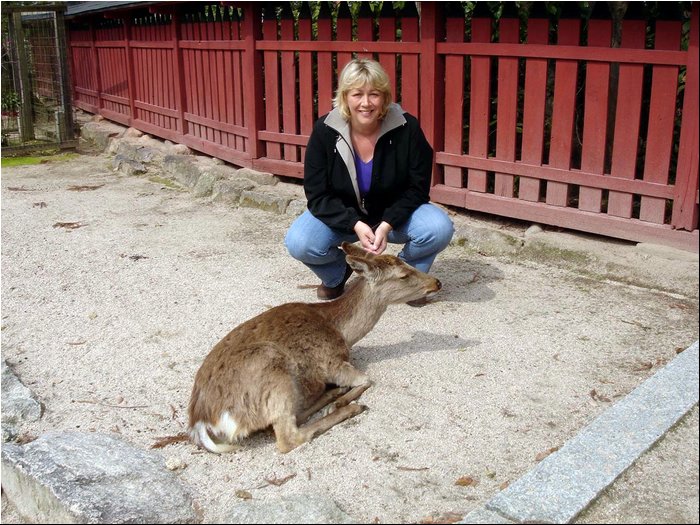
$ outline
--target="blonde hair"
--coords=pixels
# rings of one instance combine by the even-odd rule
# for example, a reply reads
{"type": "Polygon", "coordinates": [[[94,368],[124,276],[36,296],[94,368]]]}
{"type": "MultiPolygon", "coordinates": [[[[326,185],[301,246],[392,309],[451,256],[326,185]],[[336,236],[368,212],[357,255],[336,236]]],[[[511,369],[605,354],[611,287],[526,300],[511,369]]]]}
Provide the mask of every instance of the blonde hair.
{"type": "Polygon", "coordinates": [[[350,90],[369,85],[383,94],[384,102],[380,112],[380,119],[385,116],[393,99],[391,89],[390,80],[384,68],[376,61],[371,59],[360,58],[354,59],[347,63],[341,72],[338,81],[338,87],[333,102],[333,107],[338,108],[341,114],[346,120],[350,120],[350,113],[346,99],[346,95],[350,90]]]}

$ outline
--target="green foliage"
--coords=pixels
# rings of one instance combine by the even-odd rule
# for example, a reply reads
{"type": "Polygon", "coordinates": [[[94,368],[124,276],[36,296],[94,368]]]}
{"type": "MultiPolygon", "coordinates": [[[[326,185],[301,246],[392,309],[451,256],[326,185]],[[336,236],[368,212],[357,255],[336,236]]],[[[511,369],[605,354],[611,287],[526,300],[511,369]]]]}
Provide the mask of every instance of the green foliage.
{"type": "Polygon", "coordinates": [[[20,108],[22,104],[21,97],[19,93],[13,90],[6,90],[8,91],[3,91],[1,101],[1,109],[3,113],[16,113],[20,108]]]}

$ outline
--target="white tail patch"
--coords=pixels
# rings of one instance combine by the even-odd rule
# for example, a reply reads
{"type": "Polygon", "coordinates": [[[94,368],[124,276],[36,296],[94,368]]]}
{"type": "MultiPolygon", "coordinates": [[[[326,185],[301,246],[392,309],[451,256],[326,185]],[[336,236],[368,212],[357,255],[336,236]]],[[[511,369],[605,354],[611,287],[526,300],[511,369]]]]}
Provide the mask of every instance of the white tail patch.
{"type": "Polygon", "coordinates": [[[191,439],[197,444],[205,448],[211,452],[220,454],[230,452],[235,450],[239,447],[234,443],[238,437],[236,434],[238,426],[234,419],[230,417],[228,410],[222,414],[217,425],[208,425],[201,421],[196,423],[192,428],[190,432],[191,439]],[[212,440],[211,435],[214,435],[223,442],[216,442],[212,440]]]}

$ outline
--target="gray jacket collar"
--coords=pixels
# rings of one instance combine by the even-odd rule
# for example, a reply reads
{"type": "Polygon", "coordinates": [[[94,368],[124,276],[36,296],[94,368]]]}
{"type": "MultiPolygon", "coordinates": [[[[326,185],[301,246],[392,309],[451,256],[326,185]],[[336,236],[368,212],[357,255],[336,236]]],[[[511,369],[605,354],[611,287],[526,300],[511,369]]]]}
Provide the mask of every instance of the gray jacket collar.
{"type": "MultiPolygon", "coordinates": [[[[363,213],[368,214],[360,194],[354,160],[354,152],[350,135],[350,123],[344,119],[339,110],[335,107],[327,116],[324,123],[338,132],[340,136],[337,141],[335,149],[342,159],[346,166],[353,186],[359,208],[363,213]]],[[[397,103],[392,103],[389,107],[388,111],[381,124],[380,133],[379,138],[388,132],[405,124],[406,122],[403,109],[397,103]]]]}

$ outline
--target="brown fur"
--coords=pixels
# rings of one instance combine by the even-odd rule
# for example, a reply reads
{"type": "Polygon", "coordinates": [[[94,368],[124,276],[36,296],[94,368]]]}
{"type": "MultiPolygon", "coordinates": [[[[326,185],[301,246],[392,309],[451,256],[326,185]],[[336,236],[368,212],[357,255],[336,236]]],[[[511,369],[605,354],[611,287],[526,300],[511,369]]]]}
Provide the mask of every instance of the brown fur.
{"type": "Polygon", "coordinates": [[[275,431],[278,449],[287,452],[342,421],[362,411],[364,406],[350,403],[371,385],[369,378],[349,363],[349,349],[373,328],[389,304],[405,302],[421,298],[438,291],[441,286],[439,281],[409,266],[391,255],[373,256],[353,244],[343,243],[347,261],[360,276],[339,299],[325,303],[288,303],[271,309],[241,324],[215,345],[196,375],[189,407],[190,434],[194,442],[214,452],[229,451],[228,445],[256,431],[272,425],[275,431]],[[297,427],[327,403],[332,403],[333,412],[313,423],[297,427]],[[233,432],[225,432],[218,426],[225,411],[235,423],[233,432]],[[342,388],[326,393],[327,384],[335,384],[342,388]]]}

